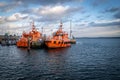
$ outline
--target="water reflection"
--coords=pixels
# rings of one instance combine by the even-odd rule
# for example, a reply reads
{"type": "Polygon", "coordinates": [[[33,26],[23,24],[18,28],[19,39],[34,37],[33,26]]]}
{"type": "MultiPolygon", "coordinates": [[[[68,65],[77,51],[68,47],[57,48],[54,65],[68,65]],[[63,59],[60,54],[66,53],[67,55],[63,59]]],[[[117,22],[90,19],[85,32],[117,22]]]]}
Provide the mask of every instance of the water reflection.
{"type": "Polygon", "coordinates": [[[45,49],[45,52],[52,54],[54,54],[59,53],[57,54],[63,53],[61,54],[67,53],[67,52],[69,48],[69,47],[65,48],[61,48],[51,49],[45,49]]]}
{"type": "Polygon", "coordinates": [[[109,40],[101,40],[97,39],[91,40],[91,43],[89,39],[85,40],[81,39],[83,40],[78,40],[83,44],[78,44],[72,45],[72,47],[56,49],[36,49],[38,50],[31,49],[29,53],[27,50],[27,49],[22,48],[18,48],[15,46],[3,46],[5,47],[0,46],[0,75],[1,73],[0,79],[3,80],[48,80],[54,80],[58,79],[67,80],[75,80],[73,79],[80,80],[92,79],[99,80],[109,80],[113,79],[115,80],[119,80],[120,68],[119,70],[120,64],[120,53],[119,55],[120,49],[120,45],[118,44],[120,40],[120,39],[116,40],[117,41],[112,40],[111,39],[111,43],[109,40]]]}
{"type": "Polygon", "coordinates": [[[63,48],[59,49],[47,49],[46,52],[48,57],[47,61],[48,69],[49,73],[55,74],[53,75],[56,76],[58,78],[62,78],[63,74],[65,74],[66,70],[66,66],[67,68],[66,64],[67,66],[66,59],[67,59],[66,56],[68,53],[67,53],[69,49],[70,48],[63,48]]]}

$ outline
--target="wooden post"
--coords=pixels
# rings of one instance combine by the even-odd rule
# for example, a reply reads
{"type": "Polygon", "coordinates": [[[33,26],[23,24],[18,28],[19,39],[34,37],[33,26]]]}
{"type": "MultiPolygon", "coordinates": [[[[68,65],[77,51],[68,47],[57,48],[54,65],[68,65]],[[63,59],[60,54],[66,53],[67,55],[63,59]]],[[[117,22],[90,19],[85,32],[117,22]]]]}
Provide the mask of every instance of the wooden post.
{"type": "Polygon", "coordinates": [[[30,38],[28,36],[28,53],[30,50],[30,38]]]}

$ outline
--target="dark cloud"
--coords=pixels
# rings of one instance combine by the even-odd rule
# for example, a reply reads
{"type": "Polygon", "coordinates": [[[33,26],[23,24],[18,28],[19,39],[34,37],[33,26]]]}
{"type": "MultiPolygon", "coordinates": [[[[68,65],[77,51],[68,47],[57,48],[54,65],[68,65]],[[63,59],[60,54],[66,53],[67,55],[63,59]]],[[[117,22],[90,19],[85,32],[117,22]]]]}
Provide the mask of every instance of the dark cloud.
{"type": "Polygon", "coordinates": [[[120,9],[118,12],[114,14],[114,17],[118,19],[120,19],[120,9]]]}
{"type": "Polygon", "coordinates": [[[97,23],[93,22],[89,23],[89,26],[96,27],[103,27],[116,26],[120,26],[120,21],[115,21],[113,22],[101,23],[97,23]]]}
{"type": "Polygon", "coordinates": [[[118,19],[120,19],[120,8],[118,7],[114,7],[107,9],[102,12],[103,13],[113,13],[112,17],[118,19]]]}
{"type": "Polygon", "coordinates": [[[38,18],[30,17],[31,20],[38,22],[45,22],[43,23],[48,22],[53,22],[57,21],[61,19],[60,17],[40,17],[38,18]]]}
{"type": "Polygon", "coordinates": [[[75,2],[80,2],[84,0],[10,0],[12,1],[6,0],[7,3],[2,3],[1,1],[0,6],[0,11],[3,12],[9,12],[19,7],[20,8],[28,8],[29,5],[33,4],[41,6],[42,5],[43,6],[54,5],[58,4],[63,5],[64,3],[75,2]]]}
{"type": "MultiPolygon", "coordinates": [[[[22,8],[27,10],[22,11],[24,12],[22,13],[30,13],[31,11],[30,10],[32,9],[28,9],[29,7],[27,6],[31,6],[29,5],[34,4],[40,6],[44,6],[42,7],[47,6],[51,6],[55,5],[53,6],[58,5],[64,5],[66,3],[72,2],[72,3],[76,2],[80,2],[84,0],[10,0],[12,1],[6,0],[7,3],[4,3],[0,2],[0,11],[3,12],[9,12],[13,10],[15,11],[18,7],[20,11],[22,8]]],[[[74,9],[73,10],[74,12],[74,9]]]]}
{"type": "Polygon", "coordinates": [[[15,4],[8,4],[0,7],[0,12],[8,12],[14,9],[16,6],[15,4]]]}
{"type": "Polygon", "coordinates": [[[27,9],[23,11],[20,12],[23,14],[29,14],[34,15],[39,18],[31,17],[30,19],[37,21],[46,22],[50,22],[58,20],[65,18],[69,18],[71,16],[72,18],[72,14],[77,13],[75,12],[80,12],[85,9],[82,7],[75,7],[65,6],[58,5],[54,6],[43,6],[36,9],[27,9]]]}
{"type": "Polygon", "coordinates": [[[11,0],[11,1],[6,2],[8,3],[1,3],[4,5],[0,6],[0,11],[3,12],[9,12],[19,7],[20,9],[20,7],[24,7],[26,6],[21,3],[23,2],[17,1],[15,2],[11,0]]]}
{"type": "Polygon", "coordinates": [[[90,18],[92,16],[89,14],[87,15],[82,18],[77,19],[73,22],[82,22],[80,21],[88,22],[86,19],[90,18]]]}
{"type": "Polygon", "coordinates": [[[77,19],[73,22],[80,22],[84,20],[83,18],[79,18],[81,19],[77,19]]]}
{"type": "Polygon", "coordinates": [[[67,2],[80,2],[84,0],[13,0],[16,1],[20,1],[26,5],[31,4],[35,4],[46,5],[50,5],[59,4],[63,4],[67,2]]]}
{"type": "Polygon", "coordinates": [[[29,9],[27,8],[22,11],[19,12],[23,14],[27,13],[28,14],[29,13],[30,14],[34,13],[33,10],[34,9],[29,9]]]}
{"type": "Polygon", "coordinates": [[[118,7],[113,7],[104,11],[105,12],[113,12],[111,13],[115,12],[120,11],[120,8],[118,7]]]}
{"type": "MultiPolygon", "coordinates": [[[[35,14],[39,14],[37,13],[43,10],[45,10],[46,7],[48,7],[46,8],[50,7],[50,8],[46,10],[50,10],[49,9],[54,7],[58,6],[63,7],[67,7],[65,6],[60,5],[56,5],[54,6],[44,6],[40,7],[35,11],[35,9],[34,8],[30,9],[28,9],[28,8],[22,11],[19,12],[24,13],[28,13],[31,14],[29,13],[35,14]]],[[[80,10],[80,12],[84,11],[84,7],[72,7],[68,6],[71,7],[65,11],[65,14],[69,13],[67,14],[72,13],[79,12],[80,10]]],[[[42,14],[40,13],[39,13],[40,15],[42,14]]],[[[56,13],[55,12],[55,14],[56,14],[56,13]]]]}
{"type": "Polygon", "coordinates": [[[85,24],[76,24],[76,26],[85,27],[87,25],[85,24]]]}
{"type": "Polygon", "coordinates": [[[107,2],[107,0],[94,0],[92,4],[93,7],[98,6],[107,2]]]}
{"type": "Polygon", "coordinates": [[[98,18],[102,18],[104,16],[100,15],[98,16],[96,17],[98,18]]]}
{"type": "Polygon", "coordinates": [[[91,17],[91,15],[87,15],[83,18],[87,18],[91,17]]]}
{"type": "Polygon", "coordinates": [[[80,10],[80,12],[84,11],[84,7],[70,7],[70,9],[68,9],[66,13],[72,13],[79,12],[80,10]]]}
{"type": "Polygon", "coordinates": [[[64,5],[64,3],[75,2],[80,2],[84,0],[6,0],[6,2],[2,3],[4,2],[0,2],[0,11],[3,12],[9,12],[13,10],[18,7],[21,8],[29,8],[27,7],[31,4],[39,5],[42,6],[40,5],[44,6],[46,5],[46,6],[50,5],[54,5],[59,4],[57,5],[61,4],[59,5],[64,5]]]}

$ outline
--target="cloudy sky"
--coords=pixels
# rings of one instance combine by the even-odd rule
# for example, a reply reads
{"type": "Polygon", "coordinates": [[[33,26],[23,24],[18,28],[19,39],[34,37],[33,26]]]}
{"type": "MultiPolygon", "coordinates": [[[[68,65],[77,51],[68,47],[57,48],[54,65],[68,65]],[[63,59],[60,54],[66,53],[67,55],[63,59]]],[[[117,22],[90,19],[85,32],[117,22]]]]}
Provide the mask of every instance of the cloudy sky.
{"type": "Polygon", "coordinates": [[[44,34],[50,34],[56,30],[57,29],[58,29],[60,21],[62,20],[63,24],[63,29],[69,33],[70,29],[70,22],[71,20],[72,28],[72,35],[74,35],[76,37],[120,37],[120,4],[119,0],[0,0],[0,34],[4,34],[7,32],[10,34],[16,34],[20,35],[23,31],[29,31],[31,28],[30,22],[34,21],[36,27],[40,32],[41,30],[42,26],[44,30],[44,34]]]}

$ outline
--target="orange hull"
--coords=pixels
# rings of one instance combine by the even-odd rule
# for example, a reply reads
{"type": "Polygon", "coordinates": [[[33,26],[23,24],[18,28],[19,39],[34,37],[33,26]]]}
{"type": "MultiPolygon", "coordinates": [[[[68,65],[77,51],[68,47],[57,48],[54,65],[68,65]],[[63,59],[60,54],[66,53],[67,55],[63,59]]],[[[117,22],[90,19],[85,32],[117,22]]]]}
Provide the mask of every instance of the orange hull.
{"type": "Polygon", "coordinates": [[[57,48],[70,47],[71,45],[71,44],[67,42],[63,42],[59,40],[60,41],[45,41],[46,46],[49,48],[57,48]]]}
{"type": "Polygon", "coordinates": [[[28,42],[24,42],[18,41],[17,43],[17,47],[28,47],[28,42]]]}

